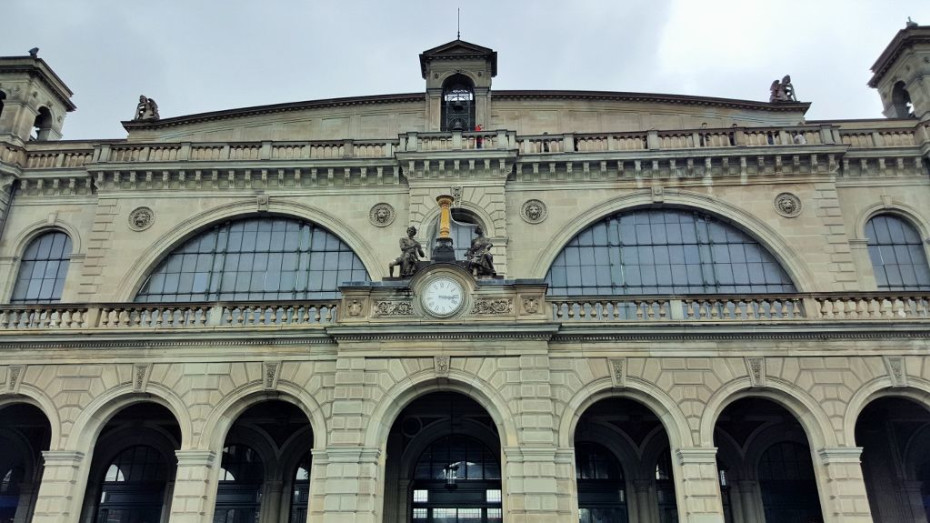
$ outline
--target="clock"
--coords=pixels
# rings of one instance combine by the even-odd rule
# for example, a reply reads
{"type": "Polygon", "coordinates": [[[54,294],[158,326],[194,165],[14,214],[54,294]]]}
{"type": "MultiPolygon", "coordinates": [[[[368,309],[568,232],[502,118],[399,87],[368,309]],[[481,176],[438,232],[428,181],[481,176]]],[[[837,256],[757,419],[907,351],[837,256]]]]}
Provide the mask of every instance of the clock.
{"type": "Polygon", "coordinates": [[[451,278],[445,277],[438,277],[428,282],[424,287],[421,293],[421,303],[426,312],[436,317],[448,317],[454,315],[463,307],[465,299],[463,287],[459,282],[451,278]]]}

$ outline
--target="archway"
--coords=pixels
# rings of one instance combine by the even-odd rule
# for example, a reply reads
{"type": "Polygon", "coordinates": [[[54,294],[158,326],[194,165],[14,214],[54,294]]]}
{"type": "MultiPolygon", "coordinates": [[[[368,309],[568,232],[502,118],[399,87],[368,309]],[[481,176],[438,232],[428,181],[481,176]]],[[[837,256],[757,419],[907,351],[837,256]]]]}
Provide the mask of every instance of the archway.
{"type": "Polygon", "coordinates": [[[863,409],[857,420],[855,434],[856,444],[863,448],[861,460],[865,484],[874,521],[880,523],[899,521],[924,522],[930,520],[930,412],[923,406],[911,400],[898,397],[885,397],[874,400],[863,409]]]}
{"type": "Polygon", "coordinates": [[[717,420],[714,433],[715,444],[719,450],[719,463],[725,463],[727,467],[720,466],[721,491],[726,491],[729,523],[809,523],[823,521],[814,469],[808,439],[799,421],[784,407],[768,399],[749,397],[735,401],[724,409],[717,420]]]}
{"type": "Polygon", "coordinates": [[[176,468],[175,451],[180,448],[181,431],[177,421],[168,409],[155,403],[143,402],[124,408],[109,420],[101,431],[95,445],[81,517],[82,523],[144,523],[165,522],[168,518],[176,468]]]}
{"type": "Polygon", "coordinates": [[[260,521],[270,523],[305,522],[308,512],[311,451],[313,444],[313,433],[307,416],[295,405],[281,400],[268,400],[253,405],[238,417],[227,434],[223,448],[213,521],[217,523],[255,523],[260,521]]]}
{"type": "Polygon", "coordinates": [[[31,521],[37,494],[43,471],[41,452],[49,449],[51,429],[48,419],[37,407],[26,404],[13,404],[0,410],[0,523],[18,523],[31,521]]]}
{"type": "Polygon", "coordinates": [[[574,437],[580,523],[591,523],[604,521],[619,522],[653,522],[670,523],[678,521],[674,476],[668,437],[659,417],[647,407],[633,400],[622,398],[606,398],[595,403],[585,410],[578,422],[574,437]],[[620,470],[600,476],[614,476],[615,489],[606,489],[607,481],[593,482],[586,478],[591,475],[590,450],[596,444],[601,450],[600,458],[606,469],[608,463],[614,462],[620,470]]]}
{"type": "Polygon", "coordinates": [[[503,521],[500,438],[493,420],[486,410],[474,400],[456,392],[435,392],[423,396],[412,402],[397,417],[388,435],[384,519],[390,522],[481,522],[494,523],[503,521]]]}

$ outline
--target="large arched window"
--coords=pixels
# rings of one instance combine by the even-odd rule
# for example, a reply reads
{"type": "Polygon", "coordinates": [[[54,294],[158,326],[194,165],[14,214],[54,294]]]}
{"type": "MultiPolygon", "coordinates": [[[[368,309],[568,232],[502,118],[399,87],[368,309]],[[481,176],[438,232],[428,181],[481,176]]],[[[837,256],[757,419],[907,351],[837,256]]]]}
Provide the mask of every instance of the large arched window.
{"type": "Polygon", "coordinates": [[[471,131],[475,129],[476,122],[474,94],[474,87],[472,82],[466,75],[455,75],[446,80],[443,85],[441,114],[442,120],[441,131],[471,131]]]}
{"type": "Polygon", "coordinates": [[[874,271],[877,285],[879,290],[930,290],[930,271],[924,246],[917,229],[900,217],[890,214],[880,214],[870,219],[866,225],[866,233],[868,240],[868,248],[874,271]]]}
{"type": "Polygon", "coordinates": [[[451,435],[437,439],[422,453],[415,466],[411,497],[412,507],[412,518],[413,522],[478,521],[493,523],[502,521],[502,498],[500,465],[498,457],[478,440],[467,436],[451,435]]]}
{"type": "Polygon", "coordinates": [[[369,276],[360,259],[346,244],[333,234],[311,223],[282,217],[263,217],[224,222],[189,240],[167,256],[149,277],[136,297],[137,302],[177,302],[235,300],[325,299],[339,296],[338,286],[347,281],[369,281],[369,276]]]}
{"type": "Polygon", "coordinates": [[[304,455],[299,464],[295,475],[293,479],[293,485],[291,501],[289,523],[303,523],[307,521],[310,482],[311,474],[312,454],[309,452],[304,455]]]}
{"type": "Polygon", "coordinates": [[[264,483],[264,466],[257,452],[249,447],[242,445],[230,445],[224,448],[220,473],[213,523],[252,523],[258,521],[260,512],[262,491],[264,483]]]}
{"type": "Polygon", "coordinates": [[[772,254],[756,241],[735,227],[700,212],[675,209],[645,209],[615,214],[594,224],[574,237],[555,259],[546,277],[551,295],[716,294],[795,292],[795,286],[772,254]]]}
{"type": "Polygon", "coordinates": [[[24,252],[11,299],[11,303],[52,303],[60,301],[65,280],[69,265],[72,247],[71,239],[68,235],[60,231],[51,231],[37,237],[31,241],[24,252]]]}
{"type": "Polygon", "coordinates": [[[822,521],[818,492],[810,452],[806,446],[793,442],[781,442],[773,445],[762,454],[758,467],[758,474],[766,521],[793,522],[822,521]]]}
{"type": "Polygon", "coordinates": [[[603,522],[628,523],[627,501],[624,477],[619,461],[609,450],[597,443],[583,442],[575,446],[576,466],[576,478],[578,491],[579,523],[594,523],[603,522]]]}

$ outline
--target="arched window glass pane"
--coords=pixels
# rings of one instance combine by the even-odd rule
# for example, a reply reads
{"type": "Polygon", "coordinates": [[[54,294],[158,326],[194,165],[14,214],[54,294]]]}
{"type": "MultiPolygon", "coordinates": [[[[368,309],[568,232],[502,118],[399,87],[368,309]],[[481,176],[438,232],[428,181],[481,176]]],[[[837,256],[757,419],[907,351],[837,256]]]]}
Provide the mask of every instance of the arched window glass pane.
{"type": "Polygon", "coordinates": [[[253,523],[259,520],[264,478],[264,470],[262,462],[258,453],[249,447],[242,445],[229,445],[224,448],[220,473],[220,482],[218,486],[213,523],[253,523]]]}
{"type": "Polygon", "coordinates": [[[104,478],[104,482],[129,483],[138,483],[159,482],[167,480],[167,464],[163,455],[154,448],[140,445],[127,448],[118,455],[109,466],[104,478]]]}
{"type": "Polygon", "coordinates": [[[811,456],[808,447],[794,442],[781,442],[771,446],[762,454],[758,467],[758,475],[766,521],[822,521],[822,517],[811,456]]]}
{"type": "Polygon", "coordinates": [[[771,293],[794,292],[796,287],[772,254],[745,233],[730,225],[698,212],[668,209],[649,209],[616,214],[594,224],[574,237],[555,259],[546,277],[551,295],[607,295],[771,293]]]}
{"type": "Polygon", "coordinates": [[[249,447],[241,445],[230,445],[224,448],[219,481],[224,482],[235,482],[251,484],[262,483],[264,478],[263,465],[257,453],[249,447]]]}
{"type": "MultiPolygon", "coordinates": [[[[464,260],[466,251],[468,250],[475,235],[474,231],[479,225],[478,220],[471,215],[454,209],[451,213],[450,228],[450,236],[453,240],[453,244],[456,260],[464,260]]],[[[431,246],[435,246],[440,233],[438,219],[436,220],[431,246]]]]}
{"type": "Polygon", "coordinates": [[[165,487],[173,470],[169,469],[169,465],[163,454],[152,447],[140,445],[130,447],[119,453],[106,469],[101,487],[100,500],[97,510],[96,522],[135,521],[159,521],[163,508],[165,487]]]}
{"type": "Polygon", "coordinates": [[[930,290],[930,273],[924,245],[916,228],[904,220],[894,215],[882,214],[871,218],[865,227],[868,240],[868,248],[874,271],[877,285],[879,290],[930,290]]]}
{"type": "Polygon", "coordinates": [[[298,466],[294,479],[289,522],[292,523],[303,523],[307,521],[307,514],[309,499],[309,493],[311,462],[312,455],[308,452],[302,459],[298,466]]]}
{"type": "Polygon", "coordinates": [[[348,281],[366,281],[370,279],[360,259],[346,244],[333,234],[311,223],[287,218],[255,218],[222,223],[186,242],[167,256],[149,277],[135,299],[141,302],[189,302],[193,301],[323,299],[339,297],[338,285],[348,281]]]}
{"type": "Polygon", "coordinates": [[[578,490],[579,516],[579,523],[589,523],[609,522],[625,523],[629,520],[626,503],[625,484],[619,461],[608,449],[596,443],[582,442],[575,446],[576,468],[576,478],[578,490]]]}
{"type": "Polygon", "coordinates": [[[30,242],[23,255],[11,300],[12,303],[52,303],[60,301],[63,288],[69,265],[72,246],[70,238],[67,234],[59,231],[53,231],[41,235],[30,242]]]}
{"type": "Polygon", "coordinates": [[[484,445],[473,438],[462,436],[448,436],[439,439],[432,443],[428,449],[422,453],[415,467],[414,479],[423,480],[437,480],[446,481],[451,478],[456,481],[479,480],[500,480],[500,468],[498,458],[484,445]]]}
{"type": "Polygon", "coordinates": [[[675,494],[674,476],[672,471],[671,454],[670,450],[666,449],[659,456],[656,467],[656,483],[657,503],[659,515],[659,521],[662,523],[678,523],[677,502],[675,494]]]}

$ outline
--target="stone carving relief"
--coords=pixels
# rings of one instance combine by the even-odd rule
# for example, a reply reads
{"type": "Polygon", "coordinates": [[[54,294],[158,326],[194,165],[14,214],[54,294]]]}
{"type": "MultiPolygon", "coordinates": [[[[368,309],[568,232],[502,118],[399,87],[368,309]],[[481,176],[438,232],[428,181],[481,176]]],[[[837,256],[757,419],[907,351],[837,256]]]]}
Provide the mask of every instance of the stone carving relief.
{"type": "Polygon", "coordinates": [[[545,204],[541,201],[537,199],[526,200],[521,209],[521,217],[527,222],[533,224],[538,224],[545,220],[547,216],[547,209],[545,204]]]}
{"type": "Polygon", "coordinates": [[[411,301],[378,301],[375,306],[375,311],[378,316],[408,316],[413,314],[413,307],[411,301]]]}
{"type": "Polygon", "coordinates": [[[24,366],[20,365],[13,365],[9,367],[7,383],[7,387],[10,392],[14,392],[18,391],[20,382],[20,378],[24,370],[24,366]]]}
{"type": "Polygon", "coordinates": [[[745,361],[749,375],[751,386],[755,387],[764,386],[765,380],[764,358],[760,357],[746,357],[745,361]]]}
{"type": "Polygon", "coordinates": [[[614,388],[615,387],[625,387],[625,358],[614,358],[609,360],[610,372],[614,388]]]}
{"type": "Polygon", "coordinates": [[[386,227],[392,224],[395,218],[395,210],[389,203],[378,203],[371,208],[369,215],[369,219],[371,224],[377,227],[386,227]]]}
{"type": "Polygon", "coordinates": [[[135,231],[142,231],[148,229],[154,222],[154,213],[149,207],[138,207],[129,214],[129,227],[135,231]]]}
{"type": "Polygon", "coordinates": [[[903,359],[897,356],[886,356],[884,360],[890,379],[891,377],[892,386],[897,387],[903,387],[907,385],[906,373],[904,372],[903,359]]]}
{"type": "Polygon", "coordinates": [[[277,387],[277,383],[279,372],[280,362],[263,362],[264,389],[274,389],[277,387]]]}
{"type": "Polygon", "coordinates": [[[529,314],[535,314],[539,311],[539,307],[541,299],[541,297],[533,296],[523,297],[522,302],[523,309],[524,313],[529,314]]]}
{"type": "Polygon", "coordinates": [[[485,315],[510,314],[513,310],[513,300],[509,298],[501,298],[497,299],[477,299],[474,303],[470,314],[485,315]]]}
{"type": "Polygon", "coordinates": [[[360,316],[364,308],[363,303],[359,300],[353,300],[347,304],[347,311],[348,315],[352,317],[356,317],[360,316]]]}
{"type": "Polygon", "coordinates": [[[150,367],[150,364],[141,363],[133,364],[133,390],[136,392],[144,392],[147,384],[150,367]]]}
{"type": "Polygon", "coordinates": [[[774,200],[775,211],[782,216],[791,218],[798,216],[801,212],[801,201],[797,196],[791,193],[785,192],[785,193],[778,194],[774,200]]]}
{"type": "Polygon", "coordinates": [[[449,374],[450,366],[450,356],[446,355],[438,355],[434,357],[434,366],[436,374],[441,376],[445,376],[449,374]]]}
{"type": "Polygon", "coordinates": [[[257,212],[267,212],[269,207],[270,200],[269,196],[264,194],[259,194],[261,195],[257,195],[256,200],[257,212]]]}

